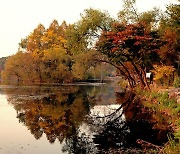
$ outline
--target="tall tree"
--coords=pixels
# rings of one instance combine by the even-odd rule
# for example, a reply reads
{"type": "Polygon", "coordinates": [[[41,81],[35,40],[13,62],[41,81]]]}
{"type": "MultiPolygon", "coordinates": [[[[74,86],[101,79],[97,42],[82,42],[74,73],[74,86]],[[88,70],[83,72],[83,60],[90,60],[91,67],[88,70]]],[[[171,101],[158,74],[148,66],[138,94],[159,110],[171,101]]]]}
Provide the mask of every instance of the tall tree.
{"type": "Polygon", "coordinates": [[[76,23],[71,25],[67,31],[67,38],[68,42],[67,46],[69,51],[71,51],[71,54],[74,54],[87,51],[95,45],[95,43],[93,42],[99,38],[100,34],[103,30],[108,30],[111,26],[111,24],[113,20],[109,15],[107,12],[101,12],[100,10],[88,9],[87,10],[86,9],[82,15],[81,13],[81,19],[76,23]]]}
{"type": "Polygon", "coordinates": [[[123,0],[124,4],[123,3],[123,8],[120,12],[119,10],[118,17],[118,18],[120,22],[125,24],[129,24],[132,23],[130,24],[137,22],[139,19],[139,15],[137,11],[136,4],[136,0],[123,0]]]}
{"type": "Polygon", "coordinates": [[[131,24],[127,25],[119,24],[120,25],[115,24],[115,30],[103,33],[98,43],[97,44],[97,50],[102,52],[102,53],[107,55],[111,63],[112,63],[118,67],[121,72],[122,75],[126,76],[128,79],[131,87],[135,86],[135,80],[137,84],[139,80],[140,81],[142,88],[147,87],[148,89],[148,86],[145,75],[146,71],[152,68],[152,63],[156,61],[158,57],[157,52],[161,46],[161,42],[157,33],[150,31],[141,23],[139,24],[131,24]],[[126,66],[127,62],[133,66],[130,68],[133,68],[133,72],[135,72],[134,79],[132,74],[128,69],[126,66]]]}
{"type": "Polygon", "coordinates": [[[163,37],[163,38],[167,43],[162,49],[161,51],[162,55],[160,56],[164,57],[164,62],[166,62],[170,65],[173,65],[177,70],[178,68],[178,72],[180,75],[180,44],[179,46],[180,42],[180,5],[178,4],[172,4],[168,6],[167,5],[167,9],[163,15],[160,21],[160,25],[159,29],[163,37]]]}

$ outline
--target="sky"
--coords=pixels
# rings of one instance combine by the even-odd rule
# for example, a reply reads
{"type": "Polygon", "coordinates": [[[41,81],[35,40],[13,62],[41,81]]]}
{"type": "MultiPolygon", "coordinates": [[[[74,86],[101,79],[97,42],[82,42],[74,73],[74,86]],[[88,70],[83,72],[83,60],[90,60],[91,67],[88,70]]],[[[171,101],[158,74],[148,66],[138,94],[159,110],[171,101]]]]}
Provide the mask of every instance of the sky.
{"type": "MultiPolygon", "coordinates": [[[[122,8],[123,3],[122,0],[0,0],[0,57],[8,56],[16,53],[18,49],[18,43],[24,38],[28,35],[41,23],[47,28],[54,19],[58,20],[59,24],[64,20],[68,23],[74,23],[80,19],[80,14],[86,9],[90,8],[99,9],[103,11],[108,11],[111,16],[116,18],[117,14],[122,8]]],[[[154,6],[164,9],[167,4],[178,2],[175,0],[137,0],[137,7],[140,12],[152,9],[154,6]]]]}

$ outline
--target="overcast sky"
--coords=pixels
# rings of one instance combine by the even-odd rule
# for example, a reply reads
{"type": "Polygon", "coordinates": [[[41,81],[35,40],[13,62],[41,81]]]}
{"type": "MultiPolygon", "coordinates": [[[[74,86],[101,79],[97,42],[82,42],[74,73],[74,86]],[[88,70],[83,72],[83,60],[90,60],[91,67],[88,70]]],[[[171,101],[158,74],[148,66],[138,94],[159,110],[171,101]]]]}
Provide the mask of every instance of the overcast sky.
{"type": "MultiPolygon", "coordinates": [[[[20,42],[21,38],[24,38],[31,33],[35,27],[40,23],[41,23],[47,28],[51,22],[55,19],[60,23],[64,20],[68,23],[72,23],[77,21],[80,17],[80,13],[83,13],[83,10],[89,8],[104,10],[108,11],[112,17],[116,17],[117,13],[122,9],[122,0],[0,0],[0,57],[11,55],[17,52],[18,46],[19,41],[20,42]]],[[[137,0],[137,7],[139,11],[143,11],[151,9],[155,6],[164,9],[166,5],[172,2],[178,2],[175,0],[137,0]]]]}

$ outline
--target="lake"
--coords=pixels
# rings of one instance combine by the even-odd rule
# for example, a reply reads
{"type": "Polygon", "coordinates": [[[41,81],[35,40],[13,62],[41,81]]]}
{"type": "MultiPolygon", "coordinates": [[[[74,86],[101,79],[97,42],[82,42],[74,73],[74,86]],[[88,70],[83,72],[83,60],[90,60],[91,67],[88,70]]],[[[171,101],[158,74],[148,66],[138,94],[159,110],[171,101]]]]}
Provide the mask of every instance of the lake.
{"type": "Polygon", "coordinates": [[[4,154],[8,153],[17,154],[58,154],[65,153],[83,154],[110,153],[114,150],[126,153],[142,152],[144,149],[138,142],[150,143],[159,147],[167,141],[167,135],[170,130],[160,130],[154,127],[155,123],[151,112],[140,104],[138,102],[132,101],[135,97],[133,93],[124,93],[116,84],[81,83],[75,84],[53,86],[0,86],[0,139],[0,153],[4,154]]]}

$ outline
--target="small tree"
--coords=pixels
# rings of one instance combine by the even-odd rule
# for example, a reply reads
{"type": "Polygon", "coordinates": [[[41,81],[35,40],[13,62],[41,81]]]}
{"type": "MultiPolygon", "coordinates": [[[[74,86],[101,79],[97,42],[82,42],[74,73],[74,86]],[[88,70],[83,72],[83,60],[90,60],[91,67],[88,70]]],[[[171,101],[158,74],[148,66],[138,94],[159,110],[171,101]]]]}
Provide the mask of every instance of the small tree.
{"type": "Polygon", "coordinates": [[[174,78],[174,74],[175,68],[172,66],[158,65],[154,65],[154,69],[153,72],[155,76],[154,79],[155,81],[163,85],[170,85],[170,84],[172,85],[174,79],[172,78],[174,78]]]}

